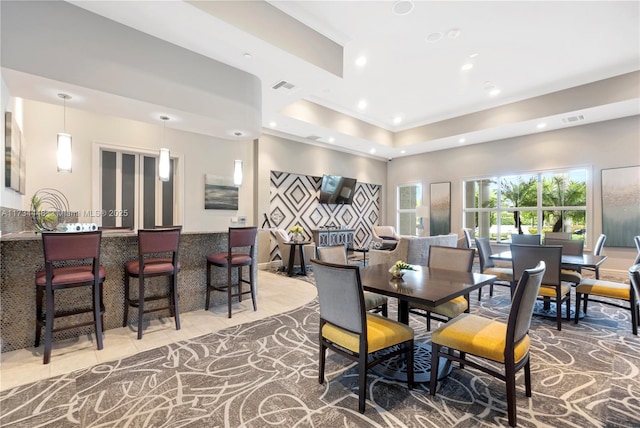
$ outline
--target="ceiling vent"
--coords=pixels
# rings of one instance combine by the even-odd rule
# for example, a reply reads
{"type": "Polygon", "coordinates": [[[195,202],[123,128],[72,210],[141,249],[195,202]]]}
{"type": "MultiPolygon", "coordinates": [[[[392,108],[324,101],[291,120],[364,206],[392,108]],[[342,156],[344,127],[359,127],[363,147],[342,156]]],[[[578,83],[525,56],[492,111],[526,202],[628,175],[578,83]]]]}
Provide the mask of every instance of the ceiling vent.
{"type": "Polygon", "coordinates": [[[279,91],[279,92],[288,93],[288,94],[293,92],[297,89],[296,85],[293,84],[284,80],[282,80],[272,85],[272,89],[279,91]]]}
{"type": "Polygon", "coordinates": [[[564,118],[562,118],[562,123],[566,124],[571,123],[579,122],[584,120],[584,115],[573,115],[575,116],[571,116],[564,118]]]}

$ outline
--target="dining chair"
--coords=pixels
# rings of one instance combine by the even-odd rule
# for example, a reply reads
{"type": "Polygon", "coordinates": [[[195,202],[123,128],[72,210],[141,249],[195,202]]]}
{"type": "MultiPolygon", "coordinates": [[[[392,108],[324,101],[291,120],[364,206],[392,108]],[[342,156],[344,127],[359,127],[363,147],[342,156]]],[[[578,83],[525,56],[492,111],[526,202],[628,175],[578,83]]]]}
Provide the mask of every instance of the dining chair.
{"type": "MultiPolygon", "coordinates": [[[[435,246],[431,245],[428,259],[428,267],[456,271],[471,272],[473,264],[474,255],[474,251],[470,249],[440,246],[435,246]]],[[[409,308],[410,313],[426,317],[427,331],[431,330],[431,318],[445,322],[462,314],[469,311],[469,294],[457,297],[440,305],[433,307],[417,303],[410,303],[409,308]]]]}
{"type": "Polygon", "coordinates": [[[540,245],[541,241],[541,234],[511,234],[511,243],[518,244],[540,245]]]}
{"type": "Polygon", "coordinates": [[[636,258],[634,262],[634,265],[640,263],[640,235],[636,236],[634,236],[634,242],[637,249],[637,253],[636,258]]]}
{"type": "Polygon", "coordinates": [[[562,327],[562,303],[566,303],[566,314],[567,320],[570,320],[570,308],[571,286],[561,281],[560,276],[561,268],[562,246],[537,245],[511,244],[512,262],[514,279],[518,280],[525,270],[534,267],[541,260],[545,262],[546,267],[539,293],[539,298],[545,302],[545,306],[549,306],[552,299],[556,302],[556,317],[557,329],[560,331],[562,327]]]}
{"type": "MultiPolygon", "coordinates": [[[[583,256],[584,242],[579,239],[574,240],[570,239],[557,239],[545,237],[544,245],[558,245],[562,246],[562,255],[568,255],[583,256]]],[[[579,269],[571,268],[561,268],[561,280],[572,284],[576,287],[582,280],[582,276],[579,269]]]]}
{"type": "Polygon", "coordinates": [[[491,244],[488,237],[476,237],[475,240],[479,258],[480,268],[480,273],[494,275],[498,278],[494,282],[490,284],[490,296],[493,296],[493,288],[494,284],[498,285],[509,286],[511,294],[513,294],[513,285],[514,277],[512,268],[502,267],[497,267],[494,261],[489,257],[492,253],[491,244]]]}
{"type": "Polygon", "coordinates": [[[558,239],[571,240],[573,235],[569,232],[546,232],[544,236],[544,239],[558,239]]]}
{"type": "Polygon", "coordinates": [[[633,336],[638,334],[638,322],[640,321],[639,310],[640,282],[640,264],[635,264],[628,269],[629,277],[629,284],[597,279],[584,279],[576,288],[576,308],[574,320],[576,324],[578,323],[580,304],[582,300],[584,316],[587,316],[587,305],[589,301],[596,302],[624,309],[630,310],[631,314],[631,324],[633,336]],[[599,297],[604,299],[593,298],[593,296],[599,297]]]}
{"type": "MultiPolygon", "coordinates": [[[[341,245],[337,246],[321,247],[317,248],[318,259],[321,261],[334,264],[347,265],[348,261],[345,247],[341,245]]],[[[376,293],[364,291],[365,307],[367,311],[379,312],[386,317],[388,316],[388,299],[386,296],[376,293]]]]}
{"type": "Polygon", "coordinates": [[[176,330],[180,330],[178,283],[177,275],[181,268],[178,259],[179,244],[181,232],[181,226],[148,229],[138,229],[138,258],[124,264],[124,304],[123,327],[127,327],[129,307],[138,307],[138,326],[137,339],[141,340],[143,333],[143,314],[168,309],[170,314],[175,320],[176,330]],[[146,295],[147,279],[166,276],[169,282],[167,293],[146,295]],[[130,278],[138,278],[138,293],[136,299],[130,296],[130,278]],[[146,308],[145,303],[168,298],[168,306],[146,308]]]}
{"type": "Polygon", "coordinates": [[[104,311],[102,286],[106,276],[105,270],[100,264],[101,231],[63,233],[55,232],[42,232],[42,237],[44,260],[44,270],[38,271],[35,276],[36,294],[36,318],[35,347],[40,346],[42,326],[45,330],[43,364],[49,364],[51,356],[53,332],[90,325],[94,325],[97,350],[103,349],[103,317],[104,311]],[[59,306],[65,307],[55,310],[54,299],[56,292],[85,286],[90,289],[92,294],[90,309],[86,308],[85,303],[80,296],[74,297],[66,292],[62,293],[66,298],[58,298],[59,306]],[[92,320],[83,322],[79,321],[54,329],[54,319],[90,312],[94,315],[92,320]],[[75,303],[81,303],[77,307],[73,307],[75,303]]]}
{"type": "MultiPolygon", "coordinates": [[[[510,426],[515,427],[517,422],[516,409],[516,373],[524,367],[525,393],[527,397],[531,397],[530,340],[528,332],[537,295],[539,291],[545,270],[545,263],[541,261],[534,268],[524,270],[514,291],[508,318],[506,323],[474,314],[464,314],[451,320],[432,332],[431,372],[437,373],[441,358],[458,362],[462,368],[467,365],[499,379],[505,382],[506,388],[508,421],[510,426]],[[496,362],[504,367],[501,371],[494,368],[496,362]],[[468,359],[467,355],[478,357],[477,361],[468,359]],[[487,359],[490,364],[483,364],[487,359]],[[454,351],[459,351],[457,356],[454,351]]],[[[436,392],[437,376],[430,376],[430,395],[434,396],[436,392]]]]}
{"type": "MultiPolygon", "coordinates": [[[[607,236],[605,234],[601,234],[598,238],[595,245],[593,249],[593,255],[596,256],[601,256],[607,236]]],[[[587,267],[581,269],[591,270],[594,271],[596,279],[600,279],[599,270],[599,266],[594,267],[596,268],[587,267]]]]}
{"type": "Polygon", "coordinates": [[[368,370],[381,362],[404,354],[407,374],[407,387],[412,390],[414,377],[413,363],[414,351],[414,330],[407,325],[367,311],[365,307],[363,288],[358,266],[327,263],[314,259],[312,262],[317,288],[320,312],[319,321],[319,359],[318,382],[323,385],[325,378],[326,349],[330,349],[334,352],[358,364],[358,380],[359,412],[364,414],[367,388],[367,380],[368,370]]]}
{"type": "Polygon", "coordinates": [[[207,265],[207,273],[205,310],[209,311],[210,301],[210,295],[212,291],[219,291],[226,292],[227,296],[227,300],[228,318],[232,318],[232,301],[235,296],[240,303],[242,300],[242,296],[248,294],[251,296],[254,311],[257,311],[256,296],[256,290],[254,274],[254,267],[256,260],[254,254],[254,250],[256,243],[257,231],[257,227],[253,226],[247,227],[230,227],[228,230],[228,240],[227,251],[211,254],[206,257],[207,265]],[[212,283],[212,272],[211,270],[213,266],[227,269],[227,280],[225,285],[216,285],[212,283]],[[243,279],[243,267],[249,266],[249,281],[243,279]],[[234,268],[237,268],[237,283],[233,285],[232,276],[234,268]],[[242,284],[249,284],[249,290],[243,290],[242,284]],[[233,286],[237,286],[237,293],[233,292],[233,286]]]}

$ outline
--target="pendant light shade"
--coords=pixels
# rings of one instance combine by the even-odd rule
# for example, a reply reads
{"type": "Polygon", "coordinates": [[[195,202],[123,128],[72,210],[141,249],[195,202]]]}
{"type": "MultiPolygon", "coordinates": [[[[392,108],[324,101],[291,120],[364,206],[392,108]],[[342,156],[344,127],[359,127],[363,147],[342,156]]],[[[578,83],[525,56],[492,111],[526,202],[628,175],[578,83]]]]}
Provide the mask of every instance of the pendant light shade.
{"type": "MultiPolygon", "coordinates": [[[[159,180],[164,182],[169,181],[170,177],[170,153],[169,149],[165,148],[161,148],[159,155],[159,167],[158,172],[159,176],[159,180]]],[[[163,120],[163,146],[166,142],[166,121],[170,119],[166,116],[161,116],[160,119],[163,120]]]]}
{"type": "Polygon", "coordinates": [[[66,132],[66,100],[71,98],[69,95],[61,93],[57,95],[64,100],[63,121],[63,132],[57,133],[57,168],[58,172],[72,172],[72,138],[70,134],[66,132]]]}
{"type": "Polygon", "coordinates": [[[242,160],[234,160],[234,173],[233,175],[234,185],[238,186],[242,185],[243,179],[243,169],[242,160]]]}

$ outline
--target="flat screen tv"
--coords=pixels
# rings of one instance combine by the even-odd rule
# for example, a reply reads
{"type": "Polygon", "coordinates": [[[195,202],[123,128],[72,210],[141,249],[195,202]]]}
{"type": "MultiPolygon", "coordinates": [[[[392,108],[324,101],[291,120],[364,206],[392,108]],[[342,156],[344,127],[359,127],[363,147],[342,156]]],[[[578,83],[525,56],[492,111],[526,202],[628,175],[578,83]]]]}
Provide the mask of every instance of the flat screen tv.
{"type": "Polygon", "coordinates": [[[330,204],[351,204],[355,193],[356,179],[333,175],[324,174],[322,180],[319,198],[319,203],[330,204]]]}

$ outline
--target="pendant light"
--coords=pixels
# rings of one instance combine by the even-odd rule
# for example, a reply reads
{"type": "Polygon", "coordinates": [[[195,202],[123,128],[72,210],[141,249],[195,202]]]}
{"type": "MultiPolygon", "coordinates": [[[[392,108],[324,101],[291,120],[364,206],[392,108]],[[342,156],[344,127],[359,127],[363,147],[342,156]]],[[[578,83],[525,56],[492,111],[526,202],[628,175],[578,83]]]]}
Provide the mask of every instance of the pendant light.
{"type": "MultiPolygon", "coordinates": [[[[239,186],[241,186],[243,181],[243,165],[242,160],[240,160],[236,159],[235,161],[234,159],[234,170],[233,177],[234,185],[239,186]]],[[[239,144],[240,138],[241,135],[242,137],[242,133],[238,131],[237,130],[234,134],[238,139],[237,143],[239,144]]]]}
{"type": "Polygon", "coordinates": [[[58,96],[63,99],[64,104],[63,111],[63,132],[59,132],[57,135],[57,168],[58,172],[72,172],[72,136],[66,132],[66,101],[72,97],[68,95],[59,92],[58,96]]]}
{"type": "MultiPolygon", "coordinates": [[[[161,148],[159,156],[159,180],[164,182],[169,181],[170,177],[170,153],[169,149],[165,148],[161,148]]],[[[166,142],[166,122],[170,118],[166,116],[161,116],[160,118],[163,122],[163,146],[166,142]]]]}

